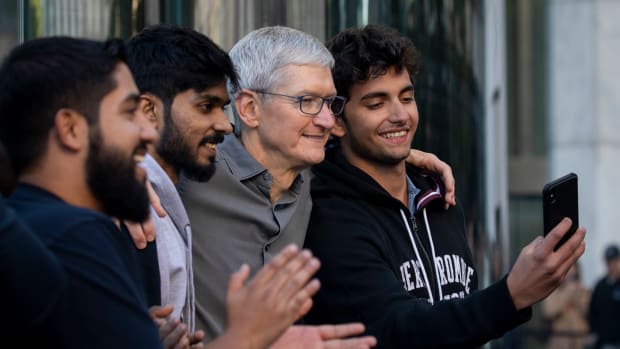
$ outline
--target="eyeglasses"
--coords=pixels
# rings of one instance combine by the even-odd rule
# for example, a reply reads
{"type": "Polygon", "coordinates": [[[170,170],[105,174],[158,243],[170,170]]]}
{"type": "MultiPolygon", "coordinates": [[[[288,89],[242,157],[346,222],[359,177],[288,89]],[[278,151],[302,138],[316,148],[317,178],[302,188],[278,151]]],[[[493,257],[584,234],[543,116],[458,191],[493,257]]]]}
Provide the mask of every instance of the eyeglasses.
{"type": "Polygon", "coordinates": [[[299,104],[300,111],[305,114],[315,116],[319,114],[322,109],[324,103],[326,103],[332,114],[336,116],[342,113],[347,99],[341,96],[327,97],[328,98],[312,95],[307,95],[295,96],[283,94],[269,92],[261,90],[255,90],[255,92],[263,94],[285,97],[295,99],[299,104]]]}

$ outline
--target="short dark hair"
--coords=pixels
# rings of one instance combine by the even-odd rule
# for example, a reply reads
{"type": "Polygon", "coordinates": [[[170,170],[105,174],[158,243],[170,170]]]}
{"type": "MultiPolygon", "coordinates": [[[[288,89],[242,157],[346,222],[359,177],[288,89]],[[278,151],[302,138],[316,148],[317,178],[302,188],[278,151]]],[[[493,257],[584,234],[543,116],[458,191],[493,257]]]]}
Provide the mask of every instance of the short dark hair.
{"type": "Polygon", "coordinates": [[[0,140],[4,145],[15,175],[19,176],[29,167],[33,165],[45,151],[49,130],[53,127],[55,114],[60,108],[71,108],[83,114],[90,125],[97,121],[100,102],[103,97],[117,86],[113,78],[113,73],[119,62],[125,61],[124,44],[119,40],[97,41],[58,36],[31,40],[19,45],[10,52],[0,68],[0,140]]]}
{"type": "Polygon", "coordinates": [[[193,29],[178,26],[161,24],[145,28],[127,42],[129,66],[138,87],[141,93],[152,93],[163,101],[164,105],[169,108],[175,96],[180,93],[189,89],[200,91],[221,83],[226,83],[227,79],[234,85],[238,84],[238,78],[228,54],[204,34],[200,33],[193,29]]]}
{"type": "Polygon", "coordinates": [[[365,81],[385,74],[389,67],[394,67],[399,74],[403,68],[407,70],[413,83],[419,67],[419,54],[411,40],[403,36],[396,29],[378,25],[370,24],[360,28],[349,28],[342,31],[329,40],[326,45],[334,57],[335,61],[333,76],[338,95],[349,97],[351,87],[354,83],[365,81]]]}
{"type": "Polygon", "coordinates": [[[606,261],[610,261],[616,259],[620,257],[620,248],[615,244],[611,244],[607,246],[605,250],[604,255],[606,261]]]}

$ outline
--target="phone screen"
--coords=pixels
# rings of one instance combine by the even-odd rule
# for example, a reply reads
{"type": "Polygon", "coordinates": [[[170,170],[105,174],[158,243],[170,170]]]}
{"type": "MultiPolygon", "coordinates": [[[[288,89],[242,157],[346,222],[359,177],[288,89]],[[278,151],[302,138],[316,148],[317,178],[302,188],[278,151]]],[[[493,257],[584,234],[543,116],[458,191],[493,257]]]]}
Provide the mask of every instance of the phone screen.
{"type": "Polygon", "coordinates": [[[567,240],[574,234],[579,225],[578,218],[578,176],[574,173],[569,173],[546,184],[543,188],[543,207],[544,233],[545,237],[564,217],[569,217],[572,221],[572,225],[570,229],[554,248],[556,250],[567,240]]]}

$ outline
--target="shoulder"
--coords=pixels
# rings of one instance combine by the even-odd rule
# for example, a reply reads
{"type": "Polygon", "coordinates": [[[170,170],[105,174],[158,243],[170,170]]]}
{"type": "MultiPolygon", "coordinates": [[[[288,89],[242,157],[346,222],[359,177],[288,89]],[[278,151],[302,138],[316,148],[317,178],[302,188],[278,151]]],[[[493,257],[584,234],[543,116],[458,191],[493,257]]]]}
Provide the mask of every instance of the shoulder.
{"type": "Polygon", "coordinates": [[[84,231],[95,231],[104,230],[108,231],[115,228],[111,219],[103,214],[92,210],[69,205],[63,202],[47,204],[41,204],[34,202],[18,205],[16,209],[17,215],[25,221],[32,229],[36,233],[40,236],[46,239],[56,239],[77,230],[84,231]]]}
{"type": "Polygon", "coordinates": [[[340,197],[333,197],[323,202],[314,201],[306,239],[307,246],[342,249],[344,245],[370,244],[377,245],[383,245],[388,232],[386,227],[392,219],[387,217],[382,213],[375,211],[373,207],[361,201],[350,200],[340,197]]]}

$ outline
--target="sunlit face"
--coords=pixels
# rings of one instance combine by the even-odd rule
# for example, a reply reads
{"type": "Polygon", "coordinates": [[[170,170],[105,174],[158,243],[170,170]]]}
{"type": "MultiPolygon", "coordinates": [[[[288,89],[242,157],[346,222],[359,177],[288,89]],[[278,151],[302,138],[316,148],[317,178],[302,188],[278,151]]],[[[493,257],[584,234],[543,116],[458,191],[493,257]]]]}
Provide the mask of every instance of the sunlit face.
{"type": "Polygon", "coordinates": [[[360,83],[353,84],[350,90],[350,97],[345,107],[343,120],[339,120],[339,125],[343,126],[344,135],[340,140],[350,162],[361,168],[368,166],[390,166],[400,163],[408,156],[418,122],[418,111],[414,96],[414,88],[409,75],[405,68],[398,74],[394,68],[389,68],[385,74],[360,83]]]}
{"type": "Polygon", "coordinates": [[[119,63],[113,75],[117,87],[103,97],[100,103],[98,123],[91,128],[89,152],[87,162],[87,173],[89,186],[102,205],[105,212],[110,215],[119,218],[138,222],[147,218],[149,210],[149,202],[145,186],[146,174],[137,164],[145,156],[147,144],[154,142],[157,136],[156,131],[148,125],[139,124],[135,117],[139,99],[138,90],[128,68],[125,64],[119,63]]]}
{"type": "MultiPolygon", "coordinates": [[[[324,147],[336,120],[325,103],[318,115],[312,116],[302,113],[296,100],[279,96],[265,95],[260,107],[260,124],[257,130],[264,152],[274,161],[283,167],[301,170],[309,167],[322,161],[324,157],[324,147]]],[[[315,65],[289,65],[283,69],[283,83],[271,92],[294,96],[303,95],[314,95],[324,97],[332,97],[336,95],[336,91],[332,78],[331,70],[326,67],[315,65]]]]}
{"type": "Polygon", "coordinates": [[[160,140],[157,145],[157,153],[171,166],[177,170],[183,171],[188,177],[201,181],[208,180],[214,172],[214,164],[217,144],[222,142],[224,135],[232,132],[232,127],[224,112],[225,107],[230,103],[224,82],[200,92],[190,89],[176,95],[169,111],[164,118],[164,125],[160,140]]]}

